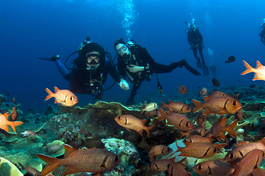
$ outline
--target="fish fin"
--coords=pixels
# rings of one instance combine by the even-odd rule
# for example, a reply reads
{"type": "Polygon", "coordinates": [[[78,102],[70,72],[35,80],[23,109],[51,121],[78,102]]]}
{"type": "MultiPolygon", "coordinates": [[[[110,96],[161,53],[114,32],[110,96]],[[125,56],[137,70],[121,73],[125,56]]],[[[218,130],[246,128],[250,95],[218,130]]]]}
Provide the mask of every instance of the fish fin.
{"type": "MultiPolygon", "coordinates": [[[[240,141],[235,144],[233,145],[236,147],[248,144],[251,144],[249,142],[245,141],[240,141]]],[[[260,142],[261,142],[261,141],[260,140],[260,142]]]]}
{"type": "Polygon", "coordinates": [[[45,99],[45,101],[53,97],[53,93],[47,88],[45,90],[48,94],[45,99]]]}
{"type": "Polygon", "coordinates": [[[167,159],[170,161],[175,162],[176,157],[172,157],[174,158],[167,159]]]}
{"type": "Polygon", "coordinates": [[[59,91],[60,89],[58,87],[54,86],[54,89],[55,93],[59,91]]]}
{"type": "Polygon", "coordinates": [[[169,99],[168,102],[169,100],[169,104],[174,103],[173,101],[169,99]]]}
{"type": "Polygon", "coordinates": [[[140,115],[141,115],[146,111],[143,110],[142,109],[140,115]]]}
{"type": "MultiPolygon", "coordinates": [[[[137,130],[139,131],[135,131],[138,133],[142,136],[142,130],[137,130]]],[[[150,138],[149,135],[148,137],[150,138]]]]}
{"type": "Polygon", "coordinates": [[[27,169],[19,162],[17,163],[21,166],[22,170],[23,170],[27,169]]]}
{"type": "Polygon", "coordinates": [[[208,109],[205,108],[203,114],[203,115],[206,114],[211,114],[212,112],[208,109]]]}
{"type": "Polygon", "coordinates": [[[40,154],[36,154],[39,158],[49,164],[45,166],[41,173],[41,175],[46,175],[48,174],[55,169],[60,165],[59,163],[59,159],[44,155],[40,154]]]}
{"type": "Polygon", "coordinates": [[[185,132],[179,131],[181,135],[181,138],[183,138],[183,137],[188,135],[188,132],[185,132]]]}
{"type": "Polygon", "coordinates": [[[261,67],[259,66],[263,66],[257,59],[256,64],[256,68],[261,67]]]}
{"type": "Polygon", "coordinates": [[[2,128],[2,129],[9,133],[10,133],[9,127],[6,125],[3,127],[2,128]]]}
{"type": "Polygon", "coordinates": [[[168,116],[169,115],[174,113],[172,109],[169,108],[167,112],[168,112],[168,116]]]}
{"type": "Polygon", "coordinates": [[[8,112],[3,114],[2,115],[8,120],[9,113],[8,112]]]}
{"type": "Polygon", "coordinates": [[[245,61],[243,59],[243,63],[246,68],[246,70],[245,71],[240,74],[243,75],[244,75],[248,73],[253,72],[253,68],[245,61]]]}
{"type": "Polygon", "coordinates": [[[255,75],[254,73],[254,78],[252,79],[253,81],[258,80],[264,80],[260,78],[259,78],[256,73],[255,75]]]}
{"type": "Polygon", "coordinates": [[[220,118],[220,122],[224,128],[226,125],[227,117],[225,117],[221,119],[220,118]]]}
{"type": "Polygon", "coordinates": [[[16,128],[14,127],[19,126],[23,124],[23,122],[17,121],[15,122],[10,122],[9,124],[12,128],[15,133],[16,133],[16,128]]]}
{"type": "Polygon", "coordinates": [[[238,120],[235,120],[235,121],[230,124],[230,125],[226,127],[226,131],[231,135],[234,137],[236,137],[236,133],[235,133],[234,129],[237,124],[238,120]]]}
{"type": "Polygon", "coordinates": [[[200,102],[196,100],[193,99],[191,100],[196,106],[193,110],[192,112],[194,113],[202,109],[203,107],[203,103],[200,102]]]}
{"type": "Polygon", "coordinates": [[[55,98],[54,104],[55,103],[59,103],[55,98]]]}
{"type": "Polygon", "coordinates": [[[63,176],[65,176],[69,174],[72,174],[77,172],[74,168],[67,166],[65,168],[64,166],[64,171],[63,176]]]}
{"type": "Polygon", "coordinates": [[[162,102],[161,100],[161,108],[164,109],[167,107],[167,104],[162,102]]]}
{"type": "Polygon", "coordinates": [[[165,119],[167,116],[165,112],[160,108],[159,107],[159,112],[161,115],[158,119],[159,121],[165,119]]]}
{"type": "Polygon", "coordinates": [[[184,167],[186,167],[186,166],[183,162],[187,159],[185,158],[184,158],[179,161],[177,163],[184,167]]]}
{"type": "Polygon", "coordinates": [[[150,137],[149,131],[155,126],[153,124],[152,126],[146,127],[144,128],[147,133],[148,137],[149,139],[150,137]]]}
{"type": "Polygon", "coordinates": [[[212,144],[213,146],[220,150],[221,149],[227,146],[227,144],[223,143],[219,144],[212,144]]]}
{"type": "Polygon", "coordinates": [[[205,96],[204,98],[203,96],[204,102],[207,102],[212,98],[210,97],[205,96]]]}
{"type": "Polygon", "coordinates": [[[65,152],[64,155],[65,159],[66,158],[72,153],[76,151],[77,151],[77,150],[69,145],[65,144],[64,145],[65,152]]]}

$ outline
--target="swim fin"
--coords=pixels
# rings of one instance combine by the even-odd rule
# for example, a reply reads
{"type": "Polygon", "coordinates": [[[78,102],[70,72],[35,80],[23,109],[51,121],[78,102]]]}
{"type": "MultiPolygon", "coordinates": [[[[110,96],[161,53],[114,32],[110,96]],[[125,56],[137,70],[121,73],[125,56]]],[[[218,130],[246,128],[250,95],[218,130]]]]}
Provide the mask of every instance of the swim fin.
{"type": "Polygon", "coordinates": [[[204,76],[208,76],[209,75],[209,71],[207,65],[206,67],[204,64],[203,69],[204,76]]]}
{"type": "Polygon", "coordinates": [[[55,56],[48,58],[39,57],[38,59],[50,61],[54,61],[60,58],[60,56],[59,55],[55,55],[55,56]]]}

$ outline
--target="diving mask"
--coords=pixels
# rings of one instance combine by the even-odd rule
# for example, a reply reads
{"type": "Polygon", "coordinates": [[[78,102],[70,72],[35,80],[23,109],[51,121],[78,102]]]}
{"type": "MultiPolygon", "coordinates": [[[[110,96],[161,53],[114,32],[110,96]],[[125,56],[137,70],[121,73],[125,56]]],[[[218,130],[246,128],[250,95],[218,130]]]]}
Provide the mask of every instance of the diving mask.
{"type": "Polygon", "coordinates": [[[95,70],[99,67],[100,63],[98,62],[100,62],[100,58],[98,57],[100,57],[98,52],[91,52],[93,53],[88,53],[86,56],[86,62],[87,70],[95,70]]]}
{"type": "Polygon", "coordinates": [[[116,47],[116,53],[119,55],[123,56],[125,54],[129,54],[129,50],[127,46],[124,44],[118,44],[116,47]]]}

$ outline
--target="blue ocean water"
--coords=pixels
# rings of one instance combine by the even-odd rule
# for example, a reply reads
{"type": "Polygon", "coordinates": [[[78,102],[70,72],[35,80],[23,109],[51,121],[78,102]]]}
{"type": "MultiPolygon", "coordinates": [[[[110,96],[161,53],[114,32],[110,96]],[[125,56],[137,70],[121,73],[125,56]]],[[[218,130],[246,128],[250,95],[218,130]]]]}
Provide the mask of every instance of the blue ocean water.
{"type": "MultiPolygon", "coordinates": [[[[62,77],[54,63],[37,59],[39,57],[49,57],[59,54],[63,62],[68,55],[77,50],[80,43],[88,36],[94,41],[101,45],[115,57],[113,43],[121,37],[125,39],[132,38],[140,45],[146,47],[151,56],[159,63],[168,64],[185,58],[196,69],[196,63],[187,40],[185,21],[189,21],[194,17],[197,21],[197,26],[200,30],[204,38],[204,54],[207,65],[214,64],[217,68],[217,78],[222,86],[238,86],[254,84],[264,86],[264,81],[252,82],[253,73],[241,77],[240,73],[245,70],[241,60],[246,60],[250,65],[255,66],[256,59],[265,64],[264,46],[261,42],[259,36],[260,25],[265,17],[264,10],[265,1],[261,0],[250,1],[246,0],[239,1],[221,0],[189,0],[181,1],[159,0],[50,0],[1,0],[0,5],[1,71],[1,80],[0,93],[10,92],[9,101],[14,95],[17,103],[22,103],[22,109],[34,108],[40,110],[45,110],[48,104],[53,104],[53,100],[43,101],[46,95],[45,88],[53,90],[53,86],[63,89],[69,89],[69,83],[62,77]],[[236,61],[229,64],[225,64],[226,59],[223,55],[235,55],[236,61]],[[214,55],[207,55],[207,48],[213,50],[214,55]]],[[[214,76],[194,76],[185,69],[176,68],[173,72],[159,75],[160,82],[164,89],[165,94],[177,92],[178,84],[184,84],[191,91],[196,91],[205,86],[210,90],[214,88],[211,81],[214,76]]],[[[125,103],[129,95],[129,91],[120,90],[117,84],[111,90],[104,92],[103,100],[125,103]]],[[[152,96],[160,96],[157,92],[155,74],[150,82],[144,82],[138,92],[137,97],[148,94],[152,96]]],[[[80,101],[79,105],[96,102],[91,95],[78,95],[80,101]]],[[[113,82],[110,76],[104,88],[108,88],[113,82]]]]}

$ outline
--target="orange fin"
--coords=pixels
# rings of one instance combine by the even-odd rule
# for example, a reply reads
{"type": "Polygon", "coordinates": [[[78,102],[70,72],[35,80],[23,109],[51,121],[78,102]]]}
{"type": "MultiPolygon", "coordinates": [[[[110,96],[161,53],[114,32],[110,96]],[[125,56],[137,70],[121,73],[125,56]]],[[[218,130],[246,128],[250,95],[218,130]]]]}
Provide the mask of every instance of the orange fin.
{"type": "Polygon", "coordinates": [[[263,66],[257,59],[256,64],[256,68],[261,67],[259,66],[263,66]]]}
{"type": "Polygon", "coordinates": [[[36,154],[39,158],[49,164],[45,166],[41,173],[41,175],[46,175],[48,174],[55,169],[60,165],[59,163],[59,159],[55,158],[40,154],[36,154]]]}
{"type": "Polygon", "coordinates": [[[10,133],[9,127],[6,125],[1,128],[2,129],[6,131],[6,132],[10,133]]]}
{"type": "Polygon", "coordinates": [[[76,151],[77,151],[77,150],[69,145],[65,144],[64,145],[65,152],[64,155],[65,159],[66,158],[72,153],[76,151]]]}
{"type": "Polygon", "coordinates": [[[148,137],[149,139],[150,137],[149,131],[155,126],[153,124],[152,126],[146,127],[144,128],[147,133],[148,137]]]}
{"type": "Polygon", "coordinates": [[[54,86],[54,89],[55,93],[59,91],[60,89],[58,87],[54,86]]]}
{"type": "Polygon", "coordinates": [[[9,113],[5,113],[3,114],[2,115],[8,120],[9,113]]]}
{"type": "Polygon", "coordinates": [[[165,112],[160,108],[159,107],[159,111],[161,115],[158,119],[159,121],[165,119],[167,116],[165,112]]]}
{"type": "Polygon", "coordinates": [[[244,75],[248,73],[253,72],[253,68],[245,61],[243,59],[243,63],[246,68],[246,70],[245,71],[240,74],[243,75],[244,75]]]}
{"type": "Polygon", "coordinates": [[[203,97],[205,103],[209,101],[211,98],[212,97],[205,97],[207,96],[203,97]]]}
{"type": "Polygon", "coordinates": [[[202,109],[203,107],[203,103],[200,102],[196,100],[193,99],[191,100],[196,106],[193,110],[192,112],[194,113],[202,109]]]}
{"type": "Polygon", "coordinates": [[[174,103],[173,101],[169,99],[168,102],[169,100],[169,104],[174,103]]]}
{"type": "Polygon", "coordinates": [[[220,122],[224,128],[226,125],[227,117],[222,117],[224,118],[220,119],[220,122]]]}
{"type": "Polygon", "coordinates": [[[17,121],[15,122],[10,122],[9,124],[12,128],[15,133],[16,133],[16,128],[14,127],[19,126],[23,124],[23,122],[17,121]]]}
{"type": "Polygon", "coordinates": [[[168,116],[169,115],[174,113],[172,109],[169,108],[167,112],[168,112],[168,116]]]}
{"type": "Polygon", "coordinates": [[[166,104],[161,101],[161,108],[164,109],[167,107],[167,104],[166,104]]]}
{"type": "Polygon", "coordinates": [[[230,124],[230,125],[226,127],[226,131],[231,135],[234,137],[236,137],[236,133],[235,133],[234,129],[237,124],[238,120],[235,120],[235,121],[230,124]]]}
{"type": "Polygon", "coordinates": [[[53,93],[47,88],[45,90],[48,94],[45,99],[45,101],[53,97],[53,93]]]}

